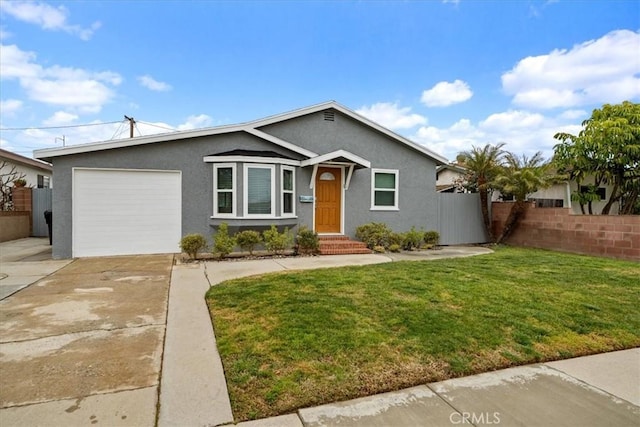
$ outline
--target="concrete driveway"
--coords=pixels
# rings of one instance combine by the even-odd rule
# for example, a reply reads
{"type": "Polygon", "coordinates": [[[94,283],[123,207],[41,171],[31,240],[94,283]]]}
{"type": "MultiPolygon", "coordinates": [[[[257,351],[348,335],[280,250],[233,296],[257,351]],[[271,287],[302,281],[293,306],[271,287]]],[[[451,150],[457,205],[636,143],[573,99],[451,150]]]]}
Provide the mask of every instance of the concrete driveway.
{"type": "Polygon", "coordinates": [[[169,285],[173,255],[155,255],[78,259],[0,302],[0,419],[4,425],[155,425],[163,341],[165,332],[169,285]]]}

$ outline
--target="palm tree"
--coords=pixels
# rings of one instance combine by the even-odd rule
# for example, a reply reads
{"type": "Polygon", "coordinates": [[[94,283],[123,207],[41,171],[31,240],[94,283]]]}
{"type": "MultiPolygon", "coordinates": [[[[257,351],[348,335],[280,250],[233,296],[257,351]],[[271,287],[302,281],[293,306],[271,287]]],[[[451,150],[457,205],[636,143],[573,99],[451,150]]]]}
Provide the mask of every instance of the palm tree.
{"type": "Polygon", "coordinates": [[[556,178],[554,175],[549,173],[549,163],[544,160],[541,152],[537,152],[533,157],[529,158],[525,155],[520,158],[511,153],[506,153],[504,157],[505,164],[500,173],[494,180],[494,186],[504,194],[508,194],[513,195],[514,201],[501,234],[497,240],[499,244],[508,237],[515,227],[526,207],[526,200],[529,195],[541,189],[546,188],[555,182],[556,178]]]}
{"type": "Polygon", "coordinates": [[[479,192],[480,196],[481,209],[485,228],[490,241],[493,242],[494,238],[491,225],[491,218],[489,212],[489,191],[493,181],[499,173],[502,157],[504,153],[502,148],[506,143],[500,143],[496,145],[488,144],[481,148],[473,146],[471,150],[461,152],[457,157],[458,162],[468,170],[467,183],[471,185],[473,190],[479,192]]]}

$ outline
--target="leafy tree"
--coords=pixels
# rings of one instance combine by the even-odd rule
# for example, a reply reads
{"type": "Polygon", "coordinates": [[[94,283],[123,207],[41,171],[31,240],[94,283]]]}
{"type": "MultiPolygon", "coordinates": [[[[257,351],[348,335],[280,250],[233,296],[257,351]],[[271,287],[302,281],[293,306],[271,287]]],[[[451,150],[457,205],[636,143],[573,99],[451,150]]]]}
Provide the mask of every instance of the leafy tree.
{"type": "Polygon", "coordinates": [[[457,157],[458,163],[467,169],[468,173],[465,180],[467,189],[473,192],[479,192],[480,196],[481,209],[485,228],[489,237],[490,241],[494,241],[494,237],[491,226],[491,220],[488,204],[492,181],[498,176],[501,169],[501,160],[504,153],[502,149],[505,143],[500,143],[496,145],[487,144],[482,148],[473,146],[471,150],[461,152],[457,157]]]}
{"type": "Polygon", "coordinates": [[[615,105],[605,104],[602,108],[593,110],[591,117],[581,123],[583,128],[577,136],[567,133],[557,133],[554,137],[561,142],[554,147],[554,160],[560,171],[565,173],[578,184],[578,193],[572,197],[579,202],[584,214],[584,204],[589,205],[589,213],[593,213],[589,202],[595,199],[594,192],[600,184],[609,184],[613,186],[609,200],[602,210],[603,215],[609,214],[614,203],[620,202],[620,214],[638,213],[637,209],[640,191],[640,104],[627,101],[615,105]],[[580,185],[587,176],[593,176],[595,180],[590,192],[580,193],[580,185]]]}
{"type": "Polygon", "coordinates": [[[511,233],[517,224],[526,207],[527,196],[541,189],[546,188],[555,182],[555,176],[549,173],[549,163],[544,160],[541,152],[537,152],[533,157],[529,158],[524,154],[521,158],[511,153],[507,153],[504,157],[505,164],[498,176],[494,180],[493,185],[504,194],[508,194],[513,195],[514,200],[501,235],[497,238],[497,243],[503,242],[511,233]]]}

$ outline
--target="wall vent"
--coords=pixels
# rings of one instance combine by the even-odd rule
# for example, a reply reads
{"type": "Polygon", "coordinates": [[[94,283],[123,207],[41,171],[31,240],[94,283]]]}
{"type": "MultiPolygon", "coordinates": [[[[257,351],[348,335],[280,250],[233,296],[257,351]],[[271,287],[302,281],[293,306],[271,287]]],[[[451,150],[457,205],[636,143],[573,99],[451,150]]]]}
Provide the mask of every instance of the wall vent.
{"type": "Polygon", "coordinates": [[[323,117],[325,121],[335,121],[335,112],[330,110],[325,110],[323,113],[323,117]]]}

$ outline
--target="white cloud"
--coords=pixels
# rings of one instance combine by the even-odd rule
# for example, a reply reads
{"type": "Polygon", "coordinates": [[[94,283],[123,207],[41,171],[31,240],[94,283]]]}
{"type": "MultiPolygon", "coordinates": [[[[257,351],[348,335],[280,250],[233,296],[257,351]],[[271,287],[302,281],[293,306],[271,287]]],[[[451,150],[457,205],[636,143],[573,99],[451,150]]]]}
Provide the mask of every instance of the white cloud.
{"type": "Polygon", "coordinates": [[[467,119],[461,119],[449,127],[441,128],[433,126],[426,126],[419,128],[417,132],[409,138],[453,160],[460,151],[468,150],[475,146],[481,147],[488,143],[496,144],[502,142],[506,143],[505,149],[514,153],[531,155],[540,150],[547,159],[553,155],[553,147],[559,142],[552,137],[558,132],[578,133],[582,127],[576,120],[577,110],[568,111],[556,117],[549,117],[539,114],[521,110],[515,111],[511,110],[504,112],[492,114],[475,124],[467,119]]]}
{"type": "Polygon", "coordinates": [[[567,110],[559,114],[558,117],[560,119],[573,121],[580,118],[585,119],[587,118],[589,114],[586,111],[582,110],[567,110]]]}
{"type": "Polygon", "coordinates": [[[211,126],[213,120],[208,115],[204,114],[194,115],[188,117],[184,123],[177,126],[177,130],[188,130],[205,127],[211,126]]]}
{"type": "Polygon", "coordinates": [[[13,114],[21,109],[24,103],[20,100],[12,99],[8,99],[6,100],[0,100],[0,111],[4,114],[13,114]]]}
{"type": "Polygon", "coordinates": [[[115,95],[112,87],[118,85],[122,82],[122,78],[119,74],[109,71],[95,72],[77,68],[63,67],[56,65],[46,68],[36,63],[36,53],[21,50],[15,45],[1,45],[0,50],[0,74],[3,79],[18,79],[21,86],[25,91],[30,99],[47,104],[75,108],[82,112],[99,112],[104,104],[110,101],[115,95]]]}
{"type": "Polygon", "coordinates": [[[64,6],[54,7],[46,3],[31,1],[19,1],[0,1],[0,8],[1,11],[21,21],[37,25],[46,30],[59,31],[63,31],[77,36],[83,40],[89,40],[97,29],[101,26],[100,22],[95,22],[88,27],[84,27],[77,25],[72,25],[67,22],[69,12],[64,6]]]}
{"type": "Polygon", "coordinates": [[[424,104],[430,107],[443,107],[467,101],[472,97],[473,93],[467,83],[461,80],[456,80],[452,83],[444,81],[438,83],[430,89],[424,91],[422,95],[421,100],[424,104]]]}
{"type": "Polygon", "coordinates": [[[397,103],[385,103],[384,102],[374,104],[370,106],[363,106],[355,112],[383,126],[393,130],[402,129],[408,129],[419,125],[423,125],[427,123],[427,119],[419,114],[411,113],[411,107],[405,107],[399,108],[397,103]]]}
{"type": "Polygon", "coordinates": [[[545,119],[541,114],[536,114],[523,111],[516,111],[510,110],[506,112],[492,114],[484,120],[479,123],[480,128],[497,131],[516,129],[533,129],[538,126],[542,125],[545,119]]]}
{"type": "Polygon", "coordinates": [[[171,85],[167,84],[168,83],[158,81],[149,75],[139,76],[138,79],[139,83],[143,86],[153,91],[168,91],[172,89],[171,85]]]}
{"type": "Polygon", "coordinates": [[[57,111],[54,115],[43,121],[43,124],[47,126],[51,126],[68,125],[72,123],[80,117],[75,114],[70,113],[63,111],[57,111]]]}
{"type": "Polygon", "coordinates": [[[544,109],[561,107],[566,108],[593,104],[616,103],[640,97],[640,62],[637,57],[640,50],[640,33],[627,30],[618,30],[611,32],[596,40],[589,41],[576,45],[572,49],[555,50],[546,55],[525,58],[518,62],[514,68],[502,75],[502,84],[504,92],[513,96],[513,103],[521,107],[544,109]]]}

